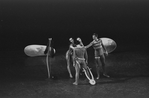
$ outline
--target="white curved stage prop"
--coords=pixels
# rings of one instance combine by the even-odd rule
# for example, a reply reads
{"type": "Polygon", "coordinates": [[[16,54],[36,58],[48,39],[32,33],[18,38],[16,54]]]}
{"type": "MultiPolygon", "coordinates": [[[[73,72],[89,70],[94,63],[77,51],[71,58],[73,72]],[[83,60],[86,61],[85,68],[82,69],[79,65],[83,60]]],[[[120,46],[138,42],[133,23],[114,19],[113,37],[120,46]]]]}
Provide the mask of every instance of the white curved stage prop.
{"type": "MultiPolygon", "coordinates": [[[[24,53],[28,56],[32,57],[39,56],[46,56],[46,54],[44,54],[44,52],[47,46],[45,45],[29,45],[24,48],[24,53]]],[[[54,54],[56,52],[54,48],[54,54]]]]}
{"type": "Polygon", "coordinates": [[[94,77],[89,67],[87,65],[87,68],[89,72],[90,76],[87,75],[87,73],[83,67],[83,70],[85,74],[85,75],[89,81],[89,82],[91,85],[95,85],[96,84],[96,80],[95,82],[94,77]]]}
{"type": "Polygon", "coordinates": [[[105,47],[108,53],[109,53],[113,52],[116,48],[117,46],[116,42],[112,39],[108,38],[104,37],[106,38],[99,38],[102,40],[103,44],[105,47]]]}

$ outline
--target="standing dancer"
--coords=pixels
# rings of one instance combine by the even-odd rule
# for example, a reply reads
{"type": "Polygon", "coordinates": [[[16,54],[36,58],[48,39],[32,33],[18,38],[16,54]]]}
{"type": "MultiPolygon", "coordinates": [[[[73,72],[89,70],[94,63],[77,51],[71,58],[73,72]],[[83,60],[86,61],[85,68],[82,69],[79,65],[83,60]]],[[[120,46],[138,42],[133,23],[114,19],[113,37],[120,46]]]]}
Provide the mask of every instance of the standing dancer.
{"type": "Polygon", "coordinates": [[[71,38],[69,40],[71,44],[69,45],[69,49],[66,53],[66,57],[67,65],[67,69],[69,73],[70,78],[73,78],[70,68],[71,62],[72,60],[73,64],[74,66],[75,64],[74,63],[73,50],[71,47],[72,46],[73,47],[77,46],[74,44],[74,40],[71,38]]]}
{"type": "MultiPolygon", "coordinates": [[[[78,85],[79,75],[81,67],[82,67],[84,71],[87,78],[88,80],[89,78],[89,83],[92,85],[96,84],[95,83],[94,77],[93,76],[89,68],[89,66],[88,68],[86,61],[87,63],[87,52],[85,47],[80,44],[76,45],[76,47],[70,46],[73,50],[73,56],[75,61],[75,65],[74,65],[76,73],[75,76],[75,82],[72,84],[77,85],[78,85]]],[[[80,41],[82,42],[81,39],[80,41]]]]}
{"type": "MultiPolygon", "coordinates": [[[[72,50],[71,46],[75,47],[77,45],[74,43],[74,39],[70,38],[69,40],[70,42],[69,49],[66,53],[67,69],[70,77],[71,78],[73,78],[70,68],[71,63],[72,61],[72,64],[74,67],[75,63],[73,55],[73,48],[72,50]]],[[[81,39],[80,38],[76,38],[78,39],[76,40],[80,42],[80,45],[84,46],[81,39]]]]}
{"type": "Polygon", "coordinates": [[[108,53],[102,42],[103,41],[99,38],[98,40],[98,36],[95,32],[92,36],[93,40],[89,45],[85,46],[86,48],[90,48],[88,47],[93,46],[94,50],[95,58],[96,67],[97,75],[97,79],[99,79],[100,75],[99,71],[101,71],[103,74],[103,76],[110,77],[110,76],[106,74],[105,69],[105,54],[108,55],[108,53]],[[100,65],[100,61],[102,65],[101,67],[100,65]]]}
{"type": "Polygon", "coordinates": [[[46,61],[48,74],[48,78],[50,78],[51,66],[51,61],[50,63],[51,59],[49,62],[49,56],[53,58],[55,54],[55,49],[51,47],[51,44],[52,38],[47,39],[49,40],[49,41],[46,48],[44,52],[45,55],[46,53],[46,61]]]}

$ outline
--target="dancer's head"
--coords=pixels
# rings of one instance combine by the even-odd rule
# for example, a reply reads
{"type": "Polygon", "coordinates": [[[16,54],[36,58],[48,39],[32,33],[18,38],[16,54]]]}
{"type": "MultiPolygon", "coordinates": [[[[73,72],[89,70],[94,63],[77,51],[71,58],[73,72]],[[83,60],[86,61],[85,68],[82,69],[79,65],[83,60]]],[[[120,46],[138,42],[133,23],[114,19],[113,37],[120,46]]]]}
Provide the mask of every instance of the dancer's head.
{"type": "Polygon", "coordinates": [[[69,41],[72,43],[74,43],[74,40],[71,38],[69,38],[69,41]]]}
{"type": "Polygon", "coordinates": [[[81,46],[84,46],[82,42],[81,38],[78,37],[77,40],[81,46]]]}
{"type": "Polygon", "coordinates": [[[81,37],[80,39],[78,36],[77,41],[82,42],[81,37]]]}
{"type": "Polygon", "coordinates": [[[92,36],[93,39],[96,40],[98,39],[98,34],[94,33],[92,36]]]}

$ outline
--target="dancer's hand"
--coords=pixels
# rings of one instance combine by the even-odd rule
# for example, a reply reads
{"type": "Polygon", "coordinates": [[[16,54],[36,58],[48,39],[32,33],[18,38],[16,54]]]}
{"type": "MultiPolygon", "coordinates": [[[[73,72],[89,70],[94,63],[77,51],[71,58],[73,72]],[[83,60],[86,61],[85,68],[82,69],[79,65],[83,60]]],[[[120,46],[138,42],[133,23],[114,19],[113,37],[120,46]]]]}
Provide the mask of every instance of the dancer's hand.
{"type": "Polygon", "coordinates": [[[76,63],[74,61],[73,63],[73,67],[75,67],[76,63]]]}
{"type": "Polygon", "coordinates": [[[86,61],[86,64],[88,64],[88,61],[86,61]]]}
{"type": "Polygon", "coordinates": [[[107,51],[105,52],[106,56],[108,56],[108,52],[107,51]]]}

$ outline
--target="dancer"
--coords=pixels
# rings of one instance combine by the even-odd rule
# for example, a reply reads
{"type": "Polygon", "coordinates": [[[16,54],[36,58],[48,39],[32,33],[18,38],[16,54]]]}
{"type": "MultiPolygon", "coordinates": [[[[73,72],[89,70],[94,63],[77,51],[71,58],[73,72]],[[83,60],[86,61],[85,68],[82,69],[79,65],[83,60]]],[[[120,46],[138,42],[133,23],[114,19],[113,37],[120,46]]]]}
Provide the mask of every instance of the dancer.
{"type": "Polygon", "coordinates": [[[98,36],[95,32],[92,36],[93,40],[89,45],[85,46],[87,48],[91,47],[92,45],[94,49],[95,58],[96,68],[97,74],[97,78],[98,80],[100,76],[100,72],[102,72],[103,76],[110,77],[110,76],[106,74],[105,67],[105,54],[108,55],[108,53],[102,42],[103,41],[99,38],[98,40],[98,36]],[[100,64],[101,61],[102,67],[100,64]]]}
{"type": "MultiPolygon", "coordinates": [[[[72,62],[73,67],[75,64],[74,58],[72,54],[73,54],[73,48],[72,50],[71,46],[75,47],[77,45],[74,43],[74,39],[70,38],[69,40],[70,42],[69,49],[66,53],[67,69],[70,77],[71,78],[73,78],[70,68],[71,62],[72,62]]],[[[79,38],[77,38],[77,41],[80,42],[80,45],[84,46],[81,39],[79,38]]]]}
{"type": "Polygon", "coordinates": [[[89,83],[92,85],[96,84],[95,83],[94,77],[93,76],[89,68],[89,66],[88,68],[86,61],[87,63],[87,58],[88,58],[86,49],[83,44],[82,42],[80,38],[79,37],[80,40],[78,41],[81,41],[80,43],[82,43],[82,44],[79,44],[75,46],[77,47],[70,46],[73,50],[73,55],[75,63],[74,64],[76,65],[74,65],[76,73],[75,76],[75,82],[72,84],[77,85],[78,85],[79,75],[81,67],[82,67],[84,71],[86,76],[89,80],[89,83]]]}
{"type": "MultiPolygon", "coordinates": [[[[84,47],[84,45],[81,39],[81,38],[78,37],[77,40],[78,41],[80,45],[84,47]]],[[[88,54],[86,52],[86,64],[88,64],[88,54]]]]}
{"type": "Polygon", "coordinates": [[[46,57],[46,61],[48,74],[48,78],[50,78],[51,66],[49,59],[49,56],[53,58],[55,54],[55,49],[51,47],[51,44],[52,38],[47,39],[49,40],[49,41],[45,50],[44,53],[44,54],[48,55],[46,57]]]}
{"type": "Polygon", "coordinates": [[[72,50],[71,46],[75,47],[76,45],[74,43],[74,39],[70,38],[69,40],[70,42],[69,49],[66,53],[66,58],[67,64],[67,68],[70,78],[73,78],[70,68],[71,62],[71,60],[74,66],[75,64],[74,65],[75,61],[74,63],[74,57],[72,56],[73,52],[73,48],[72,50]]]}

